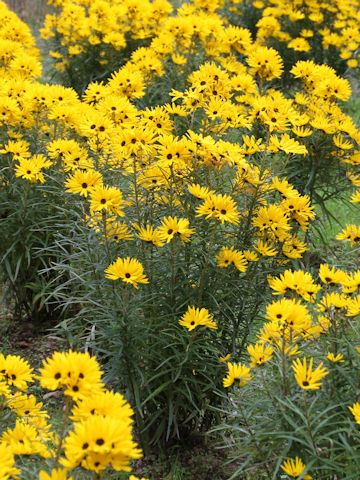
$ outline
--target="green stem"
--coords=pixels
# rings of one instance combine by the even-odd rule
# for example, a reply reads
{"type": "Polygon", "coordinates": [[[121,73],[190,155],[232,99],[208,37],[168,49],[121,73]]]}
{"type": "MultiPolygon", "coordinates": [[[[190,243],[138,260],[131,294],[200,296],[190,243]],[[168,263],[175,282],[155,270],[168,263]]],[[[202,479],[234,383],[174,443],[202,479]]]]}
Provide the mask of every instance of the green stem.
{"type": "Polygon", "coordinates": [[[284,337],[284,335],[283,333],[282,340],[282,346],[281,353],[282,361],[281,365],[283,381],[283,395],[286,396],[287,396],[288,390],[287,383],[287,379],[286,374],[287,376],[286,367],[286,356],[285,352],[286,344],[284,337]]]}
{"type": "Polygon", "coordinates": [[[307,399],[306,394],[306,390],[303,391],[304,405],[304,411],[306,420],[307,428],[313,447],[316,454],[318,450],[316,445],[315,440],[312,433],[310,421],[308,412],[307,399]]]}
{"type": "Polygon", "coordinates": [[[65,408],[62,421],[61,428],[60,427],[59,443],[56,452],[56,454],[54,462],[54,468],[58,466],[62,448],[62,446],[65,434],[67,423],[68,425],[68,418],[71,406],[71,399],[69,396],[65,396],[65,408]]]}
{"type": "Polygon", "coordinates": [[[216,220],[216,222],[211,233],[207,254],[205,259],[205,263],[202,272],[199,285],[198,304],[199,308],[201,305],[202,297],[206,279],[207,270],[211,253],[214,241],[216,230],[219,224],[219,220],[216,220]]]}

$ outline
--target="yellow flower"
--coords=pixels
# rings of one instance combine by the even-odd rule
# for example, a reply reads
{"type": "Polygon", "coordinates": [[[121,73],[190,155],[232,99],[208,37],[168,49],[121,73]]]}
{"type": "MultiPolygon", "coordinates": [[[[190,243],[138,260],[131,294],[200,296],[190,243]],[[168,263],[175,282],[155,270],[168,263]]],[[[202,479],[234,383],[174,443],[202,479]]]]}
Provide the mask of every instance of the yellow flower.
{"type": "Polygon", "coordinates": [[[110,265],[105,270],[105,277],[114,280],[122,279],[123,282],[132,284],[136,288],[138,288],[137,284],[142,283],[146,284],[150,282],[143,273],[143,267],[140,262],[136,259],[128,257],[124,259],[118,257],[117,260],[110,265]]]}
{"type": "Polygon", "coordinates": [[[0,376],[3,376],[5,381],[9,386],[13,386],[22,391],[26,391],[28,383],[33,382],[33,376],[32,372],[33,370],[30,366],[28,362],[17,355],[8,355],[5,357],[0,353],[0,376]]]}
{"type": "Polygon", "coordinates": [[[226,363],[228,359],[229,360],[231,358],[231,354],[227,354],[227,355],[223,357],[221,355],[219,358],[219,362],[222,363],[226,363]]]}
{"type": "Polygon", "coordinates": [[[59,468],[60,469],[53,469],[50,475],[44,471],[43,470],[39,472],[39,480],[72,480],[72,477],[67,477],[67,470],[59,468]]]}
{"type": "Polygon", "coordinates": [[[323,362],[313,371],[313,358],[311,358],[309,362],[308,368],[306,358],[303,358],[303,364],[299,358],[293,361],[292,368],[295,373],[295,378],[297,382],[300,387],[306,390],[313,389],[318,389],[321,385],[320,380],[324,377],[329,373],[325,368],[322,368],[323,362]]]}
{"type": "MultiPolygon", "coordinates": [[[[299,477],[304,471],[306,467],[300,458],[296,457],[295,459],[296,460],[292,459],[285,460],[281,466],[282,470],[288,475],[295,478],[299,477]]],[[[305,480],[311,480],[312,478],[310,475],[306,474],[301,477],[305,480]]]]}
{"type": "Polygon", "coordinates": [[[339,362],[344,362],[343,358],[343,354],[340,353],[335,356],[333,353],[329,352],[328,352],[327,356],[325,356],[326,359],[334,363],[339,362]]]}
{"type": "Polygon", "coordinates": [[[251,362],[250,366],[253,367],[261,365],[271,359],[274,351],[270,345],[266,345],[265,343],[260,341],[254,345],[250,345],[246,348],[250,356],[251,362]]]}
{"type": "Polygon", "coordinates": [[[0,465],[0,478],[3,480],[8,480],[18,478],[17,475],[20,474],[20,470],[15,467],[15,461],[14,454],[10,448],[4,443],[0,443],[0,456],[1,460],[0,465]]]}
{"type": "Polygon", "coordinates": [[[233,263],[237,269],[241,272],[245,272],[247,269],[247,261],[243,253],[234,249],[234,247],[229,248],[223,247],[219,253],[216,257],[218,261],[218,267],[227,267],[233,263]]]}
{"type": "Polygon", "coordinates": [[[239,387],[245,386],[248,381],[252,378],[250,374],[251,369],[244,364],[238,363],[239,364],[229,362],[227,363],[228,371],[227,376],[223,380],[223,386],[226,388],[230,387],[234,382],[235,380],[239,380],[239,387]]]}
{"type": "Polygon", "coordinates": [[[214,218],[218,220],[222,223],[227,222],[234,224],[238,223],[240,215],[237,209],[236,203],[230,196],[226,195],[218,194],[210,194],[204,199],[204,203],[196,209],[197,213],[197,217],[203,216],[207,219],[214,218]]]}
{"type": "Polygon", "coordinates": [[[182,243],[189,242],[190,235],[194,233],[194,229],[189,229],[189,220],[184,218],[179,218],[179,221],[176,216],[174,217],[170,217],[164,217],[164,218],[160,227],[158,227],[159,237],[161,241],[168,243],[178,234],[182,243]]]}
{"type": "Polygon", "coordinates": [[[65,458],[61,460],[62,465],[67,469],[71,469],[81,465],[83,468],[97,472],[104,470],[110,463],[115,470],[130,471],[129,463],[131,459],[140,458],[142,455],[135,442],[133,442],[131,430],[131,417],[126,417],[119,419],[94,415],[82,421],[74,423],[74,428],[65,439],[64,444],[64,448],[65,458]]]}
{"type": "Polygon", "coordinates": [[[210,315],[207,309],[203,308],[199,309],[200,308],[190,307],[189,305],[187,312],[183,315],[179,321],[179,324],[186,327],[190,331],[194,329],[199,326],[203,325],[209,328],[213,329],[217,329],[216,322],[213,321],[213,316],[210,315]]]}
{"type": "Polygon", "coordinates": [[[352,407],[348,407],[354,416],[355,417],[355,421],[359,424],[360,424],[360,403],[356,402],[357,403],[354,403],[352,407]]]}

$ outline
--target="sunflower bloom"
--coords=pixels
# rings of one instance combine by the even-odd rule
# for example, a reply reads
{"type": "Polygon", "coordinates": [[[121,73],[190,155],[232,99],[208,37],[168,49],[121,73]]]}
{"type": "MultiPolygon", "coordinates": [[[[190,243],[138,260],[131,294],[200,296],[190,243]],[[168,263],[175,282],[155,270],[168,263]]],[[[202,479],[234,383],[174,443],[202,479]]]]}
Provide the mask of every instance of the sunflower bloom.
{"type": "Polygon", "coordinates": [[[223,386],[226,388],[232,386],[235,380],[239,380],[239,387],[245,386],[248,381],[252,378],[250,374],[250,367],[248,367],[244,364],[238,363],[239,364],[229,362],[227,363],[228,371],[227,376],[223,380],[223,386]]]}
{"type": "Polygon", "coordinates": [[[72,477],[67,477],[67,470],[59,468],[60,469],[53,469],[50,475],[44,471],[43,470],[39,472],[39,480],[72,480],[72,477]]]}
{"type": "Polygon", "coordinates": [[[138,288],[138,283],[150,283],[146,277],[143,273],[143,267],[140,262],[136,259],[128,257],[124,259],[118,257],[116,261],[111,264],[110,266],[105,269],[105,277],[114,280],[122,279],[122,281],[126,283],[130,283],[136,288],[138,288]]]}
{"type": "Polygon", "coordinates": [[[200,308],[190,307],[189,305],[187,312],[183,315],[179,321],[179,324],[186,327],[190,331],[201,325],[207,326],[209,328],[213,329],[217,329],[216,322],[213,321],[213,316],[210,315],[207,309],[203,308],[199,309],[200,308]]]}
{"type": "Polygon", "coordinates": [[[295,378],[299,386],[304,389],[307,390],[319,389],[321,385],[320,380],[324,377],[329,373],[325,368],[322,368],[323,362],[313,371],[313,358],[311,358],[309,362],[308,368],[306,358],[303,358],[303,364],[299,358],[293,361],[292,368],[295,373],[295,378]]]}
{"type": "MultiPolygon", "coordinates": [[[[300,458],[296,457],[294,461],[294,459],[289,459],[284,461],[281,467],[284,472],[291,477],[298,478],[304,471],[306,467],[300,458]]],[[[306,474],[301,477],[305,480],[311,480],[312,476],[306,474]]]]}
{"type": "Polygon", "coordinates": [[[355,402],[352,407],[348,407],[350,411],[351,411],[355,418],[355,420],[359,425],[360,423],[360,404],[359,402],[355,402]]]}
{"type": "Polygon", "coordinates": [[[62,465],[67,469],[71,469],[80,465],[85,469],[99,472],[111,464],[114,469],[128,471],[130,470],[129,464],[131,459],[140,458],[142,455],[136,444],[132,439],[131,426],[131,417],[120,419],[94,415],[82,421],[74,423],[74,431],[71,431],[64,441],[64,448],[65,458],[61,460],[62,465]]]}
{"type": "Polygon", "coordinates": [[[219,194],[219,195],[214,194],[210,194],[204,199],[204,203],[196,208],[197,217],[203,216],[207,219],[214,218],[222,223],[227,222],[234,224],[238,223],[240,216],[235,202],[230,196],[226,195],[219,194]]]}

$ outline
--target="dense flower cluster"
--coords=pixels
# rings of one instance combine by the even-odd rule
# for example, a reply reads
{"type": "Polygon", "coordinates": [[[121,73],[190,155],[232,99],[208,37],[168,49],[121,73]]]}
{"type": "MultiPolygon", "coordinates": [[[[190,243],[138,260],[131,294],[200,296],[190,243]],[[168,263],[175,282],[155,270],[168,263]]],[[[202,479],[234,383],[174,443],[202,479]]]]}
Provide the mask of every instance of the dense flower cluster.
{"type": "MultiPolygon", "coordinates": [[[[326,392],[332,389],[337,374],[343,377],[345,371],[352,369],[360,350],[356,343],[358,339],[358,331],[356,321],[360,314],[359,288],[360,284],[360,270],[349,272],[321,263],[318,274],[319,283],[315,283],[313,276],[308,272],[301,270],[287,270],[278,277],[268,277],[268,281],[274,295],[281,295],[282,298],[269,304],[266,309],[266,322],[258,334],[257,343],[248,345],[247,349],[251,363],[247,365],[228,363],[227,375],[223,379],[224,387],[230,387],[236,379],[240,379],[240,386],[245,386],[248,381],[256,382],[257,377],[261,381],[270,384],[264,389],[268,394],[271,383],[269,375],[275,375],[281,387],[283,396],[291,395],[291,389],[300,388],[304,393],[305,403],[301,406],[305,416],[308,415],[306,397],[312,391],[321,389],[317,401],[319,412],[323,408],[330,408],[335,415],[335,408],[338,408],[339,422],[344,422],[344,412],[331,398],[327,398],[326,392]],[[315,368],[316,357],[324,359],[315,368]],[[348,331],[353,332],[347,340],[346,336],[348,331]],[[291,377],[291,369],[293,373],[293,381],[291,377]],[[342,365],[337,371],[337,365],[342,365]]],[[[297,478],[304,472],[306,467],[301,459],[297,457],[284,460],[281,468],[291,477],[297,478]]],[[[357,423],[360,423],[360,405],[356,402],[348,406],[357,423]]],[[[357,392],[349,382],[349,391],[346,395],[347,401],[357,392]]],[[[335,430],[332,438],[334,442],[337,434],[335,430]]],[[[317,441],[316,430],[312,441],[317,441]]],[[[301,478],[312,478],[308,473],[301,478]]]]}
{"type": "MultiPolygon", "coordinates": [[[[322,429],[322,413],[312,414],[318,403],[306,400],[316,395],[325,412],[329,408],[319,395],[332,394],[351,374],[358,354],[356,321],[360,313],[360,270],[349,272],[321,261],[317,273],[300,268],[309,249],[316,202],[351,186],[351,203],[360,203],[360,131],[343,107],[352,95],[348,74],[357,66],[360,39],[359,2],[331,2],[264,0],[245,2],[193,0],[175,7],[168,0],[49,0],[52,10],[40,32],[63,84],[38,82],[42,69],[38,50],[28,27],[1,2],[0,51],[0,161],[0,218],[7,232],[2,252],[3,274],[22,315],[57,306],[75,332],[110,363],[115,387],[128,392],[131,408],[121,394],[106,389],[96,357],[73,351],[53,353],[36,376],[27,361],[16,355],[0,356],[0,393],[4,412],[11,412],[0,438],[0,477],[6,479],[21,475],[14,456],[36,454],[55,462],[53,472],[40,472],[39,480],[66,479],[69,471],[89,470],[100,475],[111,467],[119,471],[130,471],[129,461],[142,455],[130,432],[135,411],[140,445],[163,444],[201,427],[204,431],[215,424],[215,412],[225,405],[223,388],[240,387],[235,395],[245,395],[257,381],[275,408],[275,415],[253,412],[261,427],[253,429],[246,414],[238,429],[260,439],[250,450],[264,464],[288,477],[311,479],[310,453],[304,445],[327,458],[328,445],[317,445],[311,428],[322,429]],[[42,388],[64,391],[71,428],[63,433],[53,432],[44,405],[26,390],[36,377],[42,388]],[[260,447],[262,422],[284,413],[293,430],[299,415],[306,437],[301,443],[281,425],[281,440],[267,443],[279,446],[273,458],[266,460],[260,447]],[[252,331],[262,312],[266,314],[255,338],[252,331]],[[266,305],[271,291],[278,298],[266,305]]],[[[346,410],[335,414],[359,423],[360,409],[354,391],[355,380],[346,387],[346,410]]],[[[349,223],[337,237],[356,249],[360,240],[360,227],[349,223]]],[[[352,431],[332,440],[327,430],[323,437],[338,448],[346,441],[357,443],[352,431]]]]}
{"type": "Polygon", "coordinates": [[[96,359],[87,353],[70,352],[56,352],[50,357],[43,361],[43,367],[36,376],[42,387],[52,390],[64,389],[64,394],[68,397],[63,426],[65,427],[70,417],[73,421],[71,429],[55,432],[42,402],[38,402],[34,395],[27,393],[29,385],[34,381],[33,369],[29,366],[28,362],[19,356],[0,356],[0,372],[1,415],[11,418],[12,427],[8,419],[2,430],[0,439],[1,459],[0,466],[2,479],[19,478],[20,469],[15,466],[14,456],[37,455],[61,463],[66,469],[54,469],[50,477],[44,470],[39,473],[40,480],[72,478],[67,476],[67,472],[79,466],[94,472],[100,472],[111,466],[116,470],[130,471],[129,463],[131,459],[141,457],[141,452],[132,438],[132,419],[133,411],[121,394],[107,390],[101,380],[102,373],[96,359]]]}

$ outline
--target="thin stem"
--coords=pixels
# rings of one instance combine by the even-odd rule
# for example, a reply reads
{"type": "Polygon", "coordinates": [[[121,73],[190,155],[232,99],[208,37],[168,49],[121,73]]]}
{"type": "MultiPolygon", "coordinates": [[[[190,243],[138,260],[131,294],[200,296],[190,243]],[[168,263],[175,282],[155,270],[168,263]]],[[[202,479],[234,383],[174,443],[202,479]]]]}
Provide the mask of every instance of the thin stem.
{"type": "Polygon", "coordinates": [[[214,241],[216,230],[220,222],[216,220],[216,222],[210,236],[209,244],[204,266],[202,272],[199,285],[198,304],[199,308],[201,305],[203,291],[205,284],[206,277],[208,265],[214,241]]]}
{"type": "Polygon", "coordinates": [[[68,425],[68,419],[72,401],[70,397],[69,396],[65,396],[65,408],[62,421],[61,428],[60,427],[59,443],[56,452],[56,454],[54,462],[54,467],[57,467],[59,463],[59,459],[61,454],[62,446],[65,434],[67,423],[68,425]]]}
{"type": "Polygon", "coordinates": [[[287,396],[288,390],[287,383],[287,379],[286,374],[287,376],[286,367],[286,356],[285,352],[286,344],[283,334],[282,339],[282,346],[281,353],[282,361],[281,365],[283,381],[283,395],[286,396],[287,396]]]}
{"type": "Polygon", "coordinates": [[[310,421],[308,412],[307,399],[306,394],[306,390],[303,391],[304,405],[304,411],[306,419],[308,433],[309,433],[314,450],[314,451],[317,455],[317,447],[312,433],[310,421]]]}

